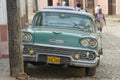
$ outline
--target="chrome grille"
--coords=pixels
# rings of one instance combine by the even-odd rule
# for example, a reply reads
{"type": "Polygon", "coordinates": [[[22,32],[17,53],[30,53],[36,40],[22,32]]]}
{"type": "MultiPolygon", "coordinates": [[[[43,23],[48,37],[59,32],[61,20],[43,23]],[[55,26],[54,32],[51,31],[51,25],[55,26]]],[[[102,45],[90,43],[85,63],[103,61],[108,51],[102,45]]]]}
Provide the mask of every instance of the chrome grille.
{"type": "Polygon", "coordinates": [[[34,45],[36,46],[32,45],[24,45],[25,48],[33,49],[35,53],[48,53],[57,54],[68,55],[72,55],[76,53],[82,53],[84,51],[82,50],[68,49],[55,47],[50,47],[42,46],[38,46],[34,45]]]}

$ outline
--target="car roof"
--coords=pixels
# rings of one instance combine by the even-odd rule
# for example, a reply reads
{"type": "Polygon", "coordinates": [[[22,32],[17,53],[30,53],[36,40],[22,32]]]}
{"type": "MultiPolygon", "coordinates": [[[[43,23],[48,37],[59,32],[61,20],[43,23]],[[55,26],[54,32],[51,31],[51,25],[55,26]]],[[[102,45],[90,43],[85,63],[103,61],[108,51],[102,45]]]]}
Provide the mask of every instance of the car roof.
{"type": "Polygon", "coordinates": [[[75,8],[68,6],[49,6],[42,9],[51,9],[64,10],[75,10],[75,8]]]}
{"type": "Polygon", "coordinates": [[[79,14],[85,16],[87,16],[93,19],[95,18],[91,13],[85,12],[76,11],[70,10],[64,10],[52,9],[43,9],[39,11],[38,10],[38,14],[40,12],[56,12],[69,13],[79,14]]]}

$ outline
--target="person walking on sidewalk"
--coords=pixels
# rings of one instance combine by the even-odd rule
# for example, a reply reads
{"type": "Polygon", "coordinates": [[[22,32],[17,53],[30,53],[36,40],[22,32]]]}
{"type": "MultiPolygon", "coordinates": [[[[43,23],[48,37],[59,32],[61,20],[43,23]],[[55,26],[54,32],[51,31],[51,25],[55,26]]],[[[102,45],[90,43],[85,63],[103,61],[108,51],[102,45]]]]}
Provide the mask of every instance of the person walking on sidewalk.
{"type": "Polygon", "coordinates": [[[58,0],[57,5],[57,6],[61,6],[60,0],[58,0]]]}
{"type": "Polygon", "coordinates": [[[99,25],[98,30],[100,30],[102,33],[102,29],[104,25],[106,25],[105,15],[103,13],[101,8],[100,8],[98,13],[95,14],[96,20],[100,22],[100,27],[99,25]]]}
{"type": "Polygon", "coordinates": [[[76,7],[76,11],[79,11],[81,8],[81,3],[79,2],[77,2],[76,7]]]}
{"type": "Polygon", "coordinates": [[[100,8],[101,8],[100,5],[97,5],[95,8],[95,14],[97,14],[98,13],[100,8]]]}

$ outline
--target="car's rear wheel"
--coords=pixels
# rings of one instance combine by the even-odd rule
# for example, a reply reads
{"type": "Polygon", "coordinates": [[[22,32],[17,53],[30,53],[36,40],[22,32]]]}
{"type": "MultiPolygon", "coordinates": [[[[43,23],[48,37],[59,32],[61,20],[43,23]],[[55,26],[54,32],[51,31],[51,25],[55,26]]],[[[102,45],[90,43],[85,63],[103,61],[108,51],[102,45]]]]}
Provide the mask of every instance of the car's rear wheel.
{"type": "Polygon", "coordinates": [[[94,76],[96,71],[96,67],[90,67],[92,68],[87,67],[86,70],[86,76],[94,76]]]}

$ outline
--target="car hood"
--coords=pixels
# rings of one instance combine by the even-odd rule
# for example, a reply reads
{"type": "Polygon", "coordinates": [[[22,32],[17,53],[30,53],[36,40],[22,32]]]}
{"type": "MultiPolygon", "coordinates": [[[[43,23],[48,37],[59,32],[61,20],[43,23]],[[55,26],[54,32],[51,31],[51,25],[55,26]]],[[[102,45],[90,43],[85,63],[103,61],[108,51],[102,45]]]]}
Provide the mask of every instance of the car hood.
{"type": "Polygon", "coordinates": [[[81,31],[78,29],[70,29],[60,28],[62,29],[54,28],[30,28],[25,30],[29,31],[33,31],[32,32],[34,35],[34,39],[33,43],[36,44],[44,44],[55,45],[59,46],[74,47],[82,47],[80,43],[80,39],[81,39],[85,37],[95,37],[93,36],[88,32],[82,31],[81,31]]]}

